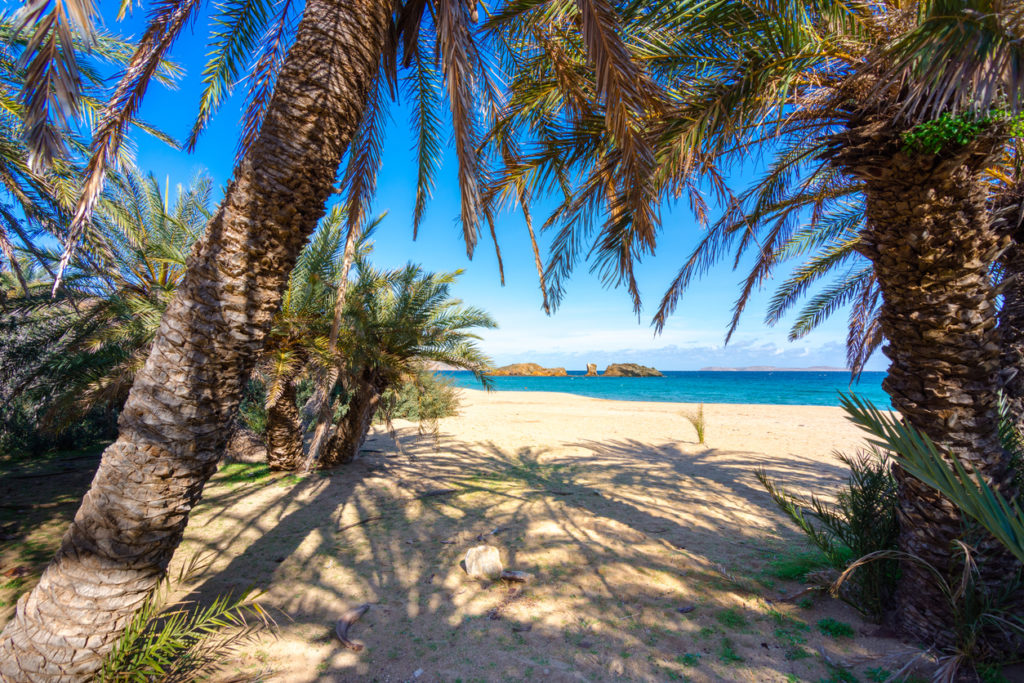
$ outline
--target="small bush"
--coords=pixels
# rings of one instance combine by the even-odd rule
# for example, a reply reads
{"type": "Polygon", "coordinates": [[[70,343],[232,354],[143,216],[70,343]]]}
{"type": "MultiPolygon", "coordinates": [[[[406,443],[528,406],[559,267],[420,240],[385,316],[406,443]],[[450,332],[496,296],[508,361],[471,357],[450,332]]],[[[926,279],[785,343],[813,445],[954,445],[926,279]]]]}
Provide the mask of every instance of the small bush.
{"type": "MultiPolygon", "coordinates": [[[[851,469],[848,483],[838,492],[835,506],[814,497],[805,502],[777,487],[762,468],[755,474],[776,503],[822,552],[825,558],[833,568],[842,571],[856,559],[874,552],[892,550],[897,547],[898,532],[896,483],[886,457],[874,450],[851,457],[844,454],[838,457],[851,469]]],[[[899,574],[899,565],[896,559],[886,559],[861,565],[840,597],[868,616],[878,618],[891,602],[899,574]]]]}
{"type": "Polygon", "coordinates": [[[266,395],[266,385],[258,379],[252,379],[246,385],[239,408],[239,421],[252,432],[260,436],[265,436],[267,424],[266,395]]]}
{"type": "Polygon", "coordinates": [[[449,379],[440,377],[430,371],[422,371],[404,381],[399,387],[387,390],[381,400],[381,407],[376,418],[379,423],[395,419],[404,419],[414,421],[430,421],[456,414],[459,406],[457,390],[449,379]]]}

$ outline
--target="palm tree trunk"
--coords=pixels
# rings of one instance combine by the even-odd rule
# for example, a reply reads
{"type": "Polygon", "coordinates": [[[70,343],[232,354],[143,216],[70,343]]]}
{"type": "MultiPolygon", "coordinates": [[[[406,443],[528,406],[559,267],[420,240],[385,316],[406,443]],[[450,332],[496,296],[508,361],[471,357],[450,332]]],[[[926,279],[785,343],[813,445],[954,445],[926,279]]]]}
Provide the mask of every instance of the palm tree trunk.
{"type": "MultiPolygon", "coordinates": [[[[314,432],[311,440],[303,469],[308,471],[314,468],[320,460],[322,451],[327,444],[334,410],[331,398],[338,380],[339,367],[336,363],[331,365],[330,369],[322,374],[315,390],[316,420],[314,432]]],[[[328,352],[331,358],[338,358],[338,340],[345,309],[349,275],[355,254],[356,245],[359,240],[360,232],[358,224],[350,223],[346,239],[333,314],[332,324],[328,340],[328,352]]]]}
{"type": "Polygon", "coordinates": [[[296,387],[293,381],[288,381],[277,400],[268,407],[266,435],[267,447],[267,462],[271,470],[295,471],[301,467],[303,460],[302,437],[302,422],[296,402],[296,387]]]}
{"type": "MultiPolygon", "coordinates": [[[[891,364],[883,386],[905,420],[928,435],[943,451],[984,475],[991,483],[1006,492],[1012,480],[1008,460],[997,434],[996,391],[999,385],[1000,353],[996,323],[996,291],[990,279],[990,266],[1006,247],[1006,241],[990,220],[986,188],[979,176],[993,150],[993,142],[979,139],[956,155],[916,155],[903,152],[898,137],[879,140],[878,134],[872,139],[848,139],[840,164],[865,182],[867,218],[862,251],[872,260],[884,300],[880,316],[891,364]]],[[[948,500],[900,470],[900,549],[931,564],[948,576],[955,572],[957,560],[951,545],[963,535],[962,519],[948,500]]],[[[909,633],[926,642],[951,646],[951,611],[935,581],[919,563],[904,562],[896,618],[909,633]]],[[[1015,561],[991,538],[977,543],[977,558],[987,580],[1002,581],[1010,578],[1015,561]]]]}
{"type": "Polygon", "coordinates": [[[997,201],[997,209],[1005,212],[1002,218],[1007,224],[1011,237],[1011,244],[1001,258],[1003,270],[1003,304],[998,318],[1002,337],[1002,369],[1004,380],[1003,388],[1010,414],[1018,429],[1024,432],[1024,182],[1018,182],[1007,190],[997,201]]]}
{"type": "Polygon", "coordinates": [[[365,440],[379,405],[381,391],[373,380],[363,375],[357,380],[349,401],[347,412],[342,418],[322,460],[322,465],[326,467],[349,463],[354,459],[365,440]]]}
{"type": "Polygon", "coordinates": [[[9,680],[83,681],[90,679],[134,612],[164,572],[182,536],[189,515],[222,454],[243,389],[263,342],[295,258],[322,214],[344,152],[358,124],[383,51],[390,4],[376,0],[308,0],[293,45],[285,61],[259,136],[236,168],[224,200],[189,261],[188,272],[162,320],[150,356],[138,375],[120,418],[120,437],[107,451],[56,556],[33,591],[19,601],[16,615],[0,636],[0,679],[9,680]]]}

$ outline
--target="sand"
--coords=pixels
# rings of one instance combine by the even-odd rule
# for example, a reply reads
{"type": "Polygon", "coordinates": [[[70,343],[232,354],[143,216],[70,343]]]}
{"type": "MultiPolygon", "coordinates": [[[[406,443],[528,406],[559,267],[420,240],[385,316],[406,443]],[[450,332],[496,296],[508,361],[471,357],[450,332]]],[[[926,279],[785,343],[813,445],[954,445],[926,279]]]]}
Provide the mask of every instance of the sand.
{"type": "Polygon", "coordinates": [[[696,407],[684,404],[624,402],[540,392],[463,391],[460,415],[440,420],[435,434],[408,423],[397,423],[398,444],[378,427],[354,464],[308,477],[269,474],[259,465],[229,464],[213,479],[192,519],[176,561],[200,551],[215,551],[216,559],[192,596],[207,599],[224,591],[256,587],[281,626],[277,638],[263,637],[233,659],[224,674],[250,680],[295,681],[619,681],[839,681],[837,663],[866,681],[864,671],[906,658],[907,645],[877,636],[880,628],[861,619],[851,607],[825,596],[799,601],[779,601],[807,587],[773,577],[771,562],[809,551],[801,535],[775,507],[752,473],[758,466],[796,493],[827,493],[843,480],[845,471],[832,452],[855,450],[863,439],[837,407],[706,405],[707,443],[701,446],[683,413],[696,407]],[[527,584],[484,583],[468,578],[459,563],[467,551],[483,541],[498,548],[505,567],[533,574],[527,584]],[[345,649],[333,635],[334,622],[345,610],[366,602],[373,606],[349,634],[366,644],[361,652],[345,649]],[[828,617],[850,626],[852,636],[832,638],[819,631],[818,622],[828,617]]]}

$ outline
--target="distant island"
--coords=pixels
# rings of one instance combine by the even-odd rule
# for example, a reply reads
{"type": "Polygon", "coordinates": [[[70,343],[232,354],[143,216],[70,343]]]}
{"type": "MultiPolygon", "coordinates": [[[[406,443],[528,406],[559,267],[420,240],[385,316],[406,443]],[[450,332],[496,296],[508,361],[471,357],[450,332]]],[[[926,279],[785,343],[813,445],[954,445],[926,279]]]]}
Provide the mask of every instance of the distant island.
{"type": "MultiPolygon", "coordinates": [[[[596,365],[588,363],[586,377],[663,377],[664,375],[655,368],[632,363],[614,363],[607,366],[603,373],[598,375],[596,371],[596,365]]],[[[487,374],[495,376],[548,376],[563,377],[569,375],[564,367],[547,368],[535,363],[516,363],[496,368],[487,374]]]]}
{"type": "Polygon", "coordinates": [[[755,371],[760,372],[849,372],[849,369],[829,366],[813,366],[801,368],[793,368],[769,366],[724,367],[713,366],[700,368],[701,372],[735,372],[746,371],[751,372],[755,371]]]}
{"type": "Polygon", "coordinates": [[[496,368],[487,374],[495,376],[568,376],[564,367],[550,368],[543,367],[536,363],[517,363],[496,368]]]}

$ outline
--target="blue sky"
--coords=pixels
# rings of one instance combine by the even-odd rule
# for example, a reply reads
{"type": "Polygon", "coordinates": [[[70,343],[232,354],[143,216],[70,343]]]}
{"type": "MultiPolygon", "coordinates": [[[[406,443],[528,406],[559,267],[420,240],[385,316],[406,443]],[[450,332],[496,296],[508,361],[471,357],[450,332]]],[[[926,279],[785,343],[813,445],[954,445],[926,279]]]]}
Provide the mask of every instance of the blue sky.
{"type": "MultiPolygon", "coordinates": [[[[448,152],[417,241],[412,239],[415,168],[408,114],[402,102],[393,105],[374,212],[389,212],[377,233],[374,261],[387,267],[415,261],[432,270],[465,269],[455,291],[459,297],[492,313],[501,327],[483,334],[483,347],[498,364],[525,361],[582,369],[586,362],[639,362],[669,370],[688,370],[710,365],[725,366],[768,365],[792,367],[845,365],[845,310],[805,339],[789,343],[786,338],[789,320],[770,328],[761,322],[771,291],[758,292],[728,347],[723,343],[744,265],[734,272],[726,261],[690,289],[661,336],[655,336],[649,318],[677,269],[701,236],[700,227],[684,205],[663,211],[663,230],[656,257],[646,259],[637,272],[646,305],[638,320],[626,291],[607,288],[581,264],[560,307],[551,317],[543,313],[532,254],[521,214],[506,211],[498,219],[497,232],[505,267],[506,286],[501,287],[492,243],[483,236],[472,261],[467,259],[457,219],[459,204],[454,154],[448,152]]],[[[243,98],[236,95],[223,106],[192,154],[176,151],[140,133],[135,135],[138,166],[173,184],[185,182],[197,172],[207,172],[220,188],[230,179],[243,98]]],[[[171,57],[187,71],[177,90],[151,85],[141,115],[179,140],[186,137],[197,111],[208,26],[205,16],[175,46],[171,57]]],[[[140,35],[145,12],[137,10],[135,16],[118,25],[111,20],[107,27],[120,33],[140,35]]],[[[885,358],[878,354],[868,364],[868,370],[885,370],[885,358]]],[[[551,235],[540,235],[542,254],[551,235]]],[[[535,208],[539,224],[545,215],[535,208]]]]}

